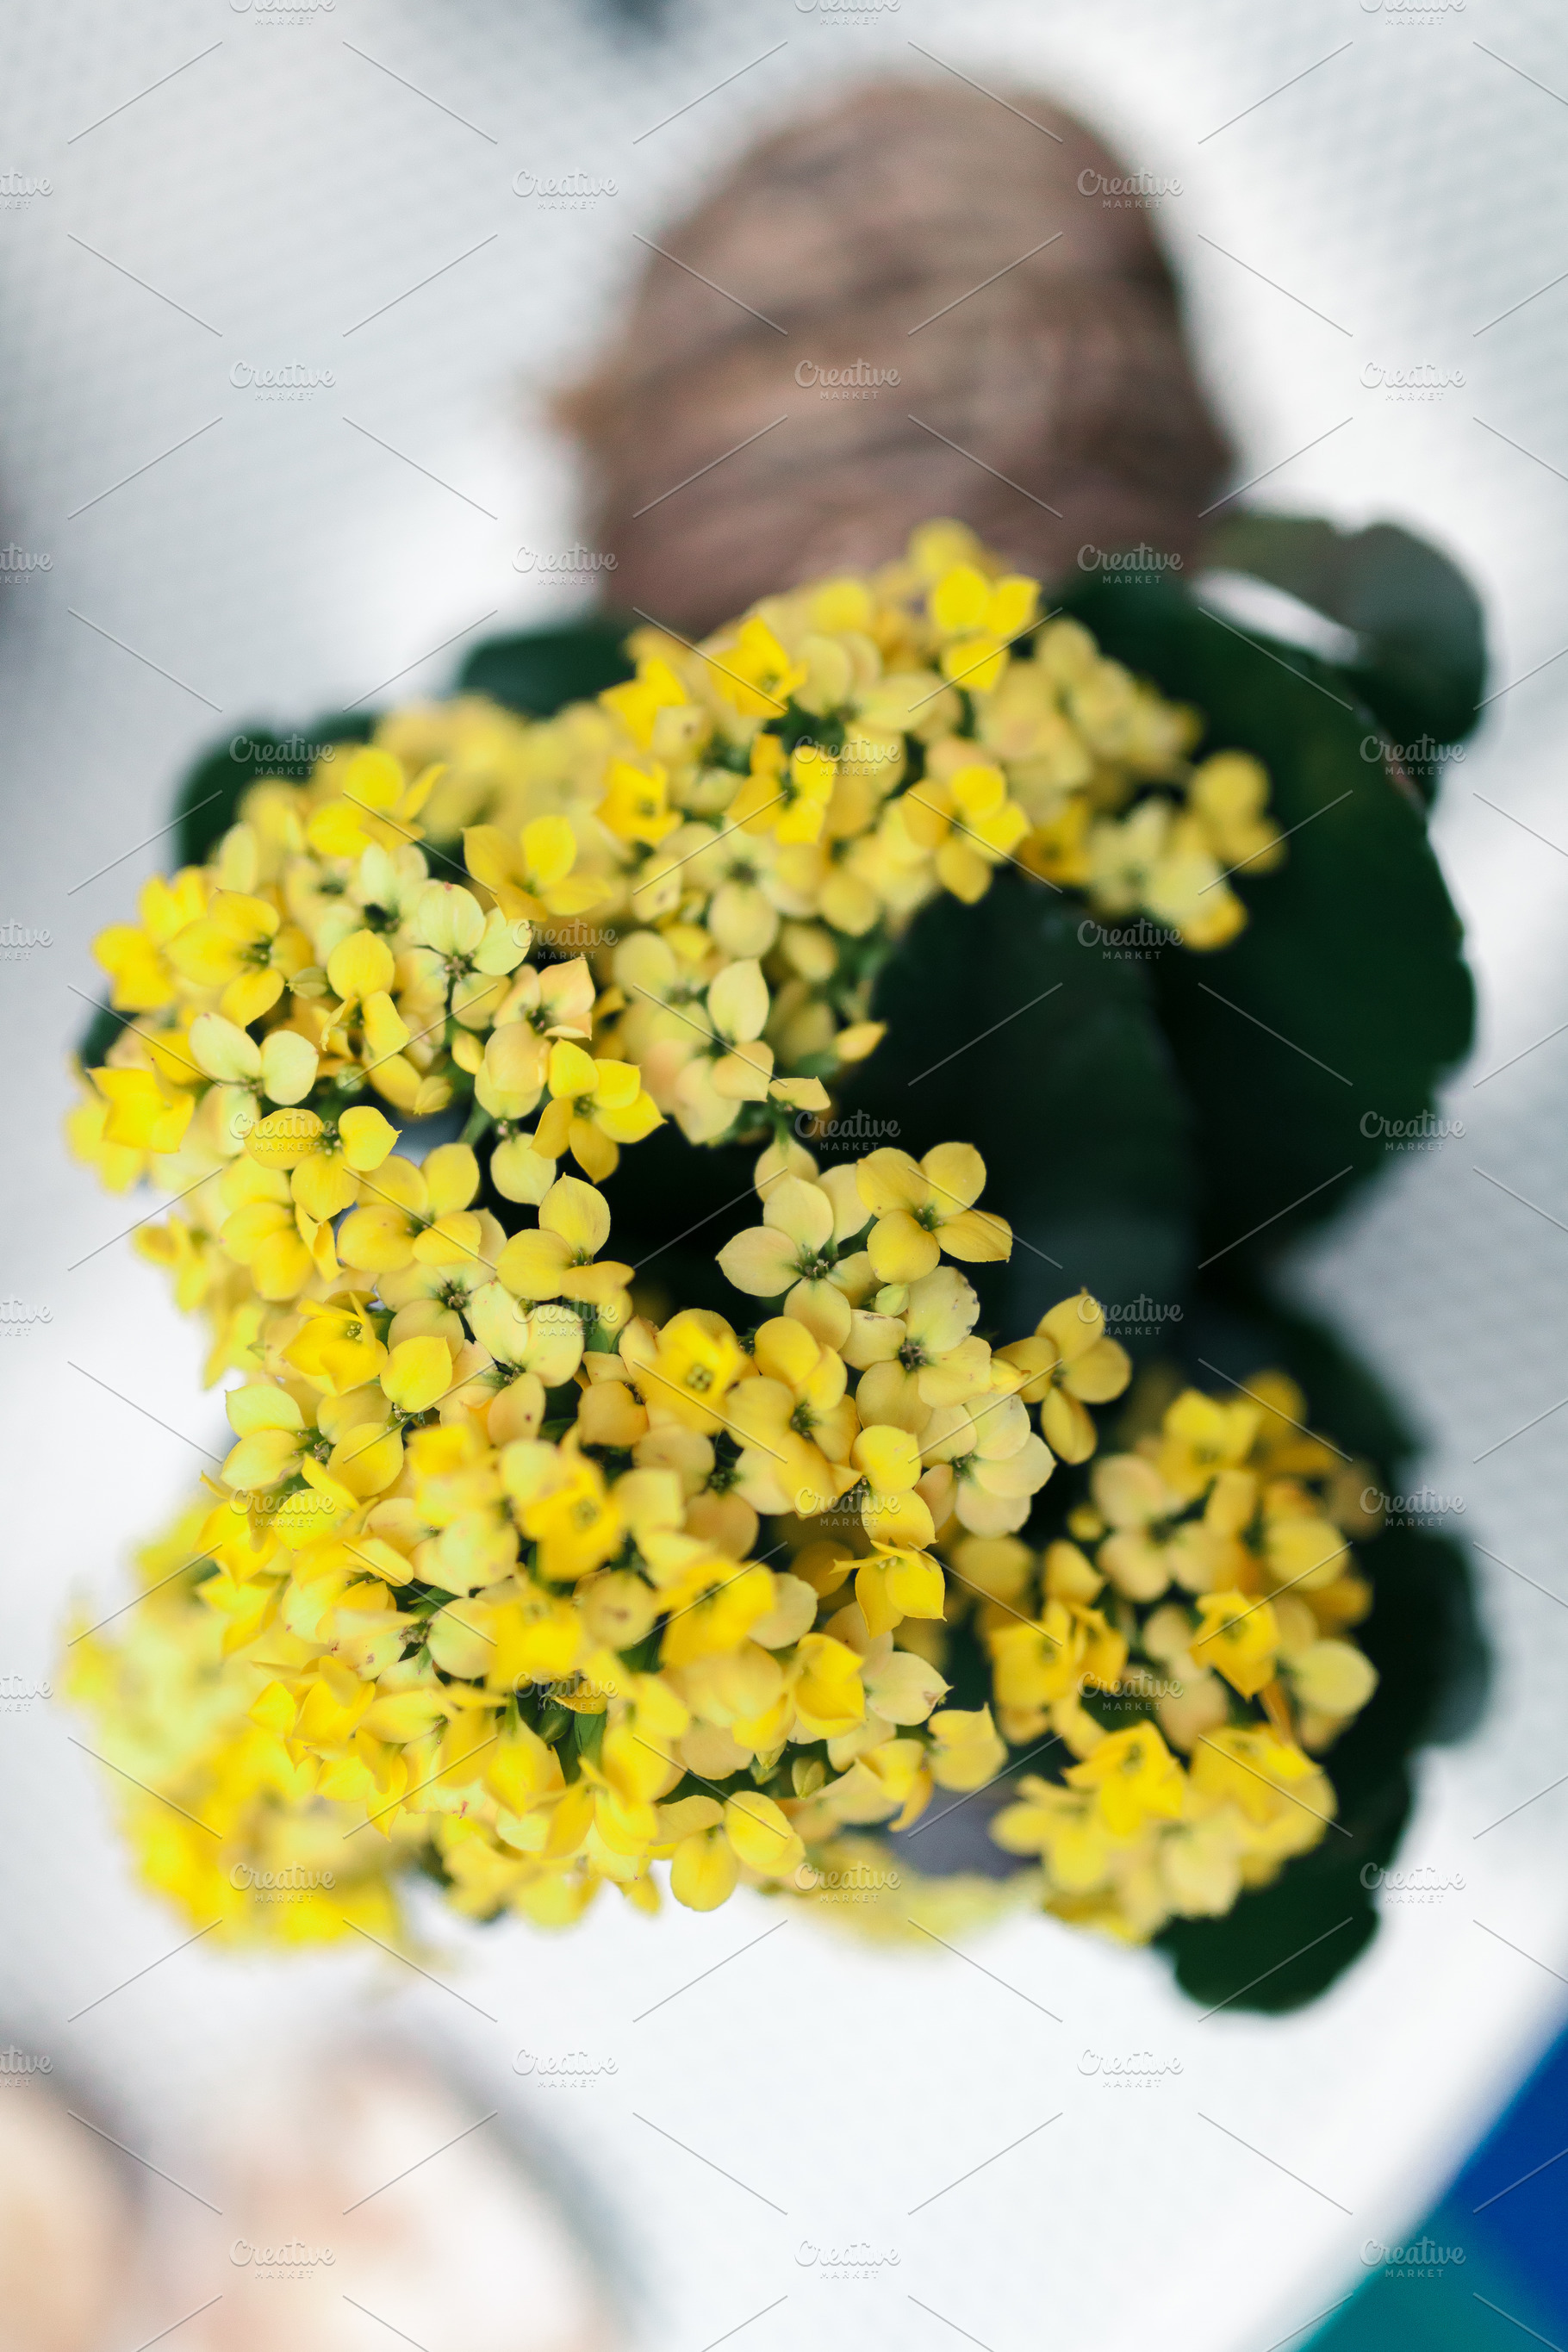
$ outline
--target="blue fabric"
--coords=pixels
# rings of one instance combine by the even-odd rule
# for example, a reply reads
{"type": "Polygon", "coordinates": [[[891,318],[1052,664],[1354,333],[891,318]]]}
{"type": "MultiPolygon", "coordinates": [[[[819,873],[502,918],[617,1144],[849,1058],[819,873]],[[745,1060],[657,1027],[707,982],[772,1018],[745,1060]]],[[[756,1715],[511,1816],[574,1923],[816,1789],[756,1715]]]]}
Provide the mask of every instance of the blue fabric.
{"type": "Polygon", "coordinates": [[[1563,2033],[1406,2246],[1370,2253],[1368,2279],[1311,2339],[1312,2352],[1526,2352],[1531,2336],[1560,2352],[1568,2352],[1568,2036],[1563,2033]]]}

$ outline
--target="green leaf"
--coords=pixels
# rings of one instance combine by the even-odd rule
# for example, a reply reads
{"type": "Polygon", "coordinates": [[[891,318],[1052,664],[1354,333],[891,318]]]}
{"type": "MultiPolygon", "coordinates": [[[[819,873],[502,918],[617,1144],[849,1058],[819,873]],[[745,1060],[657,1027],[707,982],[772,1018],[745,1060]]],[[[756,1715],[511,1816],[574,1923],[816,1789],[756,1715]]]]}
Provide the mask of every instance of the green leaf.
{"type": "Polygon", "coordinates": [[[971,908],[944,894],[924,908],[882,971],[873,1007],[889,1033],[848,1087],[839,1118],[843,1139],[817,1147],[826,1165],[888,1144],[920,1156],[939,1141],[973,1142],[988,1168],[984,1204],[1008,1218],[1016,1240],[1008,1265],[967,1265],[988,1320],[1011,1337],[1028,1331],[1049,1307],[1084,1284],[1103,1298],[1180,1296],[1191,1258],[1193,1184],[1187,1105],[1157,1020],[1147,964],[1109,953],[1078,902],[1013,872],[1001,873],[982,902],[971,908]]]}
{"type": "MultiPolygon", "coordinates": [[[[1327,521],[1304,517],[1242,511],[1218,527],[1204,549],[1205,563],[1246,573],[1280,588],[1358,635],[1362,650],[1349,675],[1394,741],[1404,745],[1428,738],[1439,746],[1467,735],[1476,723],[1486,672],[1484,623],[1479,600],[1461,572],[1432,545],[1395,526],[1381,524],[1347,533],[1327,521]]],[[[1436,774],[1433,761],[1412,758],[1405,765],[1425,782],[1436,774]]]]}
{"type": "Polygon", "coordinates": [[[580,622],[490,639],[479,645],[462,668],[457,691],[482,695],[528,716],[550,716],[569,702],[588,698],[636,674],[621,647],[635,622],[630,618],[594,617],[580,622]]]}
{"type": "Polygon", "coordinates": [[[1378,761],[1362,757],[1367,719],[1342,675],[1307,654],[1232,629],[1167,583],[1093,585],[1072,601],[1106,651],[1204,715],[1203,751],[1237,747],[1259,757],[1271,777],[1270,810],[1289,837],[1283,864],[1268,874],[1231,877],[1250,912],[1247,929],[1219,952],[1164,951],[1156,968],[1162,1022],[1195,1111],[1204,1257],[1244,1246],[1267,1251],[1342,1207],[1358,1180],[1386,1163],[1386,1122],[1418,1119],[1471,1043],[1474,993],[1461,951],[1461,931],[1417,807],[1378,761]]]}

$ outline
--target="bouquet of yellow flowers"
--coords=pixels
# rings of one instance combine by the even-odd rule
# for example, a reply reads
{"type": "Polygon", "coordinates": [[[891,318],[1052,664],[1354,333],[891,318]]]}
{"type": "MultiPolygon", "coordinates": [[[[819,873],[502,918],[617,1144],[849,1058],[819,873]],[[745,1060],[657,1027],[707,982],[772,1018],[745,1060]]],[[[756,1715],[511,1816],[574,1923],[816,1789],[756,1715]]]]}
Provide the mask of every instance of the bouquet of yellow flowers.
{"type": "MultiPolygon", "coordinates": [[[[126,1786],[126,1825],[148,1881],[233,1937],[402,1935],[399,1884],[420,1872],[464,1914],[569,1923],[607,1882],[639,1908],[717,1906],[742,1883],[808,1902],[870,1842],[921,1862],[921,1830],[964,1807],[965,1867],[1031,1872],[1051,1912],[1130,1938],[1173,1940],[1189,1982],[1235,1959],[1200,1933],[1279,1897],[1334,1838],[1375,1859],[1398,1833],[1404,1756],[1433,1726],[1433,1622],[1469,1652],[1460,1562],[1428,1581],[1423,1670],[1349,1826],[1323,1758],[1390,1674],[1356,1636],[1375,1606],[1417,1608],[1409,1548],[1379,1582],[1377,1486],[1405,1441],[1345,1360],[1273,1306],[1239,1230],[1212,1255],[1244,1271],[1225,1293],[1191,1259],[1272,1177],[1227,1149],[1280,956],[1365,876],[1289,877],[1298,831],[1341,808],[1316,762],[1311,812],[1283,814],[1261,747],[1164,693],[952,524],[931,524],[897,564],[775,596],[700,645],[644,625],[595,691],[529,715],[495,691],[517,647],[492,649],[458,698],[331,730],[257,773],[234,745],[186,791],[183,866],[96,944],[111,992],[89,1044],[71,1142],[116,1191],[146,1179],[175,1197],[135,1242],[206,1323],[235,1444],[142,1566],[146,1590],[118,1634],[78,1634],[70,1680],[126,1786]],[[1345,1400],[1342,1427],[1314,1434],[1300,1372],[1345,1400]],[[1153,1350],[1122,1292],[1161,1279],[1153,1350]],[[1171,1360],[1184,1315],[1201,1352],[1171,1360]]],[[[1379,1078],[1400,1108],[1461,1048],[1469,1000],[1417,807],[1379,767],[1380,797],[1312,837],[1367,842],[1409,867],[1403,951],[1429,1001],[1414,1046],[1396,1004],[1361,1013],[1361,1048],[1400,1047],[1379,1078]]],[[[1312,1096],[1288,1104],[1285,1142],[1315,1128],[1312,1096]]]]}

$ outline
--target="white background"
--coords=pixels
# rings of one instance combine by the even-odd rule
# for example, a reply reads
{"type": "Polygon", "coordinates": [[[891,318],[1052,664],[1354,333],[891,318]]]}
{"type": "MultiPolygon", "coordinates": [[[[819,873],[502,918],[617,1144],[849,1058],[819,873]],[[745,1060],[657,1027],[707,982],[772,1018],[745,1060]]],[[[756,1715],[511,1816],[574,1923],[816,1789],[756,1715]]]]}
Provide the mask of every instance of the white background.
{"type": "Polygon", "coordinates": [[[483,2097],[564,2155],[642,2283],[641,2343],[695,2351],[788,2294],[747,2333],[751,2345],[939,2345],[955,2326],[998,2352],[1035,2346],[1267,2347],[1349,2291],[1363,2241],[1407,2228],[1552,2031],[1568,1964],[1568,1787],[1564,1711],[1568,1582],[1559,1538],[1568,1439],[1568,996],[1563,751],[1568,320],[1568,26],[1552,5],[1468,5],[1415,19],[1341,0],[1088,0],[1058,7],[910,0],[854,23],[781,0],[677,1],[657,46],[582,0],[347,0],[280,22],[207,0],[8,0],[0,28],[0,168],[51,186],[0,216],[0,533],[51,566],[0,583],[6,919],[51,937],[0,973],[7,1005],[3,1290],[53,1318],[4,1342],[6,1526],[0,1671],[47,1676],[68,1594],[122,1598],[125,1555],[184,1492],[219,1420],[197,1388],[201,1339],[123,1244],[65,1270],[132,1215],[62,1160],[63,1057],[97,982],[89,936],[123,914],[158,845],[75,887],[165,822],[174,777],[195,749],[261,716],[301,722],[404,673],[397,693],[439,690],[463,649],[420,658],[458,631],[560,614],[565,600],[514,569],[513,551],[567,547],[577,527],[569,461],[543,425],[542,396],[583,359],[673,207],[796,95],[847,75],[935,70],[910,41],[981,77],[1029,78],[1081,108],[1138,166],[1182,182],[1163,210],[1207,377],[1268,499],[1348,520],[1404,520],[1455,552],[1486,595],[1499,695],[1469,757],[1450,768],[1436,830],[1483,989],[1480,1048],[1445,1107],[1465,1135],[1407,1162],[1300,1270],[1429,1433],[1432,1486],[1464,1498],[1499,1664],[1490,1714],[1468,1746],[1428,1759],[1403,1860],[1466,1882],[1436,1905],[1392,1909],[1371,1956],[1305,2016],[1198,2020],[1160,1963],[1021,1917],[962,1958],[869,1951],[800,1919],[637,2027],[631,2016],[773,1924],[760,1900],[650,1925],[605,1904],[574,1939],[431,1926],[487,2022],[385,1962],[235,1963],[197,1948],[64,2031],[64,2014],[174,1947],[184,1930],[130,1886],[99,1778],[56,1707],[0,1717],[7,1808],[0,2033],[54,2053],[144,2151],[187,2176],[221,2140],[220,2100],[309,2036],[344,2033],[374,1988],[382,2017],[452,2042],[483,2097]],[[619,2069],[590,2095],[547,2103],[510,2066],[521,2044],[591,2048],[619,2069]],[[1079,2072],[1084,2049],[1179,2058],[1184,2072],[1133,2102],[1079,2072]],[[897,2250],[875,2284],[832,2285],[796,2259],[802,2239],[897,2250]],[[614,180],[590,211],[552,215],[510,192],[518,170],[614,180]],[[235,364],[332,372],[309,401],[268,406],[230,379],[235,364]],[[1463,376],[1433,404],[1394,403],[1363,372],[1427,365],[1463,376]],[[908,2209],[1062,2110],[1061,2118],[910,2220],[908,2209]],[[637,135],[779,42],[786,47],[647,139],[637,135]],[[134,1398],[174,1435],[83,1379],[73,1362],[134,1398]],[[739,2188],[657,2136],[652,2123],[746,2183],[739,2188]]]}

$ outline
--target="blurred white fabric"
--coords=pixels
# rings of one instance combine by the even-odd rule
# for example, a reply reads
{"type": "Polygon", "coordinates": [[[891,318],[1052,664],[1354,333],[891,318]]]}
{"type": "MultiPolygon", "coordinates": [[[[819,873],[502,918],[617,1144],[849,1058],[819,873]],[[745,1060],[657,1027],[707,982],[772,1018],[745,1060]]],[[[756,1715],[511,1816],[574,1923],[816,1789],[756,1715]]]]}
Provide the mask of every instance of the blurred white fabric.
{"type": "Polygon", "coordinates": [[[657,42],[588,0],[229,1],[9,0],[0,33],[0,676],[5,698],[5,920],[49,938],[6,961],[4,1290],[52,1319],[6,1328],[4,1676],[48,1678],[68,1595],[123,1600],[125,1556],[186,1489],[221,1424],[199,1384],[200,1339],[121,1242],[83,1260],[138,1215],[63,1161],[64,1057],[99,982],[87,944],[157,863],[174,780],[195,749],[246,724],[444,686],[471,635],[569,609],[520,550],[563,551],[576,530],[571,474],[542,398],[586,352],[671,209],[795,95],[844,77],[942,69],[1034,80],[1087,113],[1139,167],[1181,183],[1162,205],[1205,370],[1265,499],[1348,521],[1403,520],[1453,551],[1486,594],[1498,691],[1477,744],[1448,770],[1436,832],[1482,985],[1481,1047],[1445,1108],[1465,1134],[1401,1164],[1351,1223],[1301,1261],[1302,1291],[1337,1314],[1430,1433],[1430,1484],[1465,1500],[1499,1671],[1480,1734],[1428,1761],[1402,1860],[1463,1882],[1432,1905],[1391,1907],[1373,1952],[1316,2008],[1283,2021],[1196,2012],[1162,1963],[1022,1916],[963,1958],[871,1951],[798,1919],[637,2024],[645,2011],[775,1924],[761,1899],[649,1924],[605,1900],[574,1938],[429,1923],[468,2006],[376,1954],[241,1964],[181,1942],[181,1923],[132,1888],[80,1724],[44,1700],[7,1702],[1,2026],[87,2082],[129,2146],[187,2180],[222,2138],[224,2102],[300,2035],[358,2032],[366,1999],[459,2054],[465,2080],[568,2174],[640,2282],[638,2344],[681,2352],[752,2322],[754,2346],[939,2344],[952,2326],[1003,2352],[1051,2337],[1082,2347],[1260,2347],[1307,2324],[1359,2280],[1365,2239],[1397,2240],[1549,2035],[1568,1967],[1568,1786],[1563,1706],[1568,1580],[1559,1555],[1568,1402],[1568,821],[1560,809],[1568,577],[1554,561],[1568,500],[1560,389],[1568,370],[1568,28],[1556,9],[1510,0],[1413,9],[1360,0],[889,0],[854,14],[799,0],[673,0],[657,42]],[[1086,2049],[1182,2063],[1133,2102],[1079,2069],[1086,2049]],[[804,2246],[896,2251],[868,2283],[835,2280],[804,2246]],[[519,2052],[615,2062],[570,2097],[519,2052]],[[565,211],[514,189],[578,173],[610,186],[565,211]],[[1435,399],[1391,398],[1384,376],[1415,369],[1449,379],[1435,399]],[[306,397],[268,400],[257,374],[314,375],[306,397]],[[152,1971],[68,2029],[65,2018],[145,1966],[152,1971]]]}

